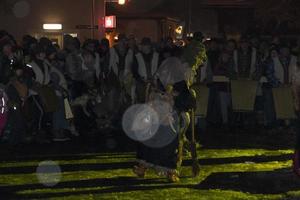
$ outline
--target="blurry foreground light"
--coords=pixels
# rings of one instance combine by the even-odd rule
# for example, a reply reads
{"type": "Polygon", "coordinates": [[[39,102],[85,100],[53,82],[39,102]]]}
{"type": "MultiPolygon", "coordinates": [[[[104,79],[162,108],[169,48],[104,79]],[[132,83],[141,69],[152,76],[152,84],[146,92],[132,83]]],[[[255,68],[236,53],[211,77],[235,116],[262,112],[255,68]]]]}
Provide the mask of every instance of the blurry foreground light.
{"type": "Polygon", "coordinates": [[[192,33],[187,33],[187,37],[193,37],[195,35],[192,33]]]}
{"type": "Polygon", "coordinates": [[[62,30],[62,24],[43,24],[43,29],[46,30],[62,30]]]}
{"type": "Polygon", "coordinates": [[[5,110],[5,106],[6,106],[4,97],[2,97],[2,106],[1,104],[2,107],[1,114],[4,114],[5,110]]]}
{"type": "Polygon", "coordinates": [[[123,5],[125,4],[126,0],[118,0],[118,4],[123,5]]]}
{"type": "Polygon", "coordinates": [[[183,30],[183,26],[178,26],[175,30],[176,34],[182,34],[183,30]]]}

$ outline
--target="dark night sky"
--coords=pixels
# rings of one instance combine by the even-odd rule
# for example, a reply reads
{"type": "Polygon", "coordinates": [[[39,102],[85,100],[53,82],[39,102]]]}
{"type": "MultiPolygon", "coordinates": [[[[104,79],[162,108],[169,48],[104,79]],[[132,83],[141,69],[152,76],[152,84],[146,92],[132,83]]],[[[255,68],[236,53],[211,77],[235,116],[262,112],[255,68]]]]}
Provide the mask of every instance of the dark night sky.
{"type": "MultiPolygon", "coordinates": [[[[126,15],[130,14],[132,15],[139,14],[144,13],[142,14],[155,15],[165,15],[180,18],[184,18],[187,12],[188,8],[187,4],[188,0],[130,0],[130,2],[124,6],[120,6],[115,4],[109,4],[109,10],[113,13],[117,12],[126,15]]],[[[207,7],[233,7],[240,6],[240,7],[252,5],[255,0],[191,0],[192,4],[192,9],[193,15],[197,14],[197,10],[207,7]]]]}
{"type": "MultiPolygon", "coordinates": [[[[119,16],[131,16],[135,17],[143,15],[144,16],[151,17],[155,16],[162,17],[170,17],[178,19],[184,22],[188,22],[188,0],[130,0],[130,2],[125,5],[121,6],[117,4],[108,4],[108,14],[115,14],[119,16]]],[[[214,11],[215,8],[234,7],[253,7],[255,0],[191,0],[192,5],[191,30],[205,30],[209,33],[216,32],[218,28],[217,24],[219,20],[213,11],[209,11],[202,8],[213,8],[214,11]]],[[[232,12],[228,11],[229,13],[222,14],[222,17],[226,16],[232,12]]],[[[242,18],[247,17],[242,13],[240,13],[242,18]]],[[[235,15],[228,20],[232,20],[236,18],[235,15]]],[[[240,26],[236,29],[242,29],[240,26]]]]}

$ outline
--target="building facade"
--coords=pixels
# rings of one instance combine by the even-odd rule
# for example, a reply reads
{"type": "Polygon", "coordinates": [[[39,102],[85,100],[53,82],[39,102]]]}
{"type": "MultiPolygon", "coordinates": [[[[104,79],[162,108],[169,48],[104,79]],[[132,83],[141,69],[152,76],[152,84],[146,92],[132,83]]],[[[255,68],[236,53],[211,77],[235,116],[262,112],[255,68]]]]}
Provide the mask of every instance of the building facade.
{"type": "Polygon", "coordinates": [[[63,34],[71,34],[78,37],[82,40],[89,38],[100,38],[104,36],[103,20],[105,11],[105,4],[104,0],[53,0],[49,1],[35,0],[21,0],[13,1],[5,0],[8,2],[1,6],[5,9],[0,10],[0,29],[5,30],[15,36],[19,42],[24,34],[29,34],[38,38],[43,36],[47,36],[57,43],[62,44],[63,34]],[[47,30],[43,28],[43,24],[60,24],[63,28],[60,30],[47,30]],[[98,29],[93,27],[98,26],[98,29]]]}
{"type": "Polygon", "coordinates": [[[109,39],[113,38],[119,34],[119,33],[123,33],[127,35],[132,35],[139,41],[144,37],[149,37],[152,41],[157,42],[163,38],[170,37],[175,38],[175,32],[176,28],[180,25],[180,20],[172,18],[161,16],[121,16],[117,18],[117,25],[116,29],[111,30],[107,30],[106,34],[109,39]]]}

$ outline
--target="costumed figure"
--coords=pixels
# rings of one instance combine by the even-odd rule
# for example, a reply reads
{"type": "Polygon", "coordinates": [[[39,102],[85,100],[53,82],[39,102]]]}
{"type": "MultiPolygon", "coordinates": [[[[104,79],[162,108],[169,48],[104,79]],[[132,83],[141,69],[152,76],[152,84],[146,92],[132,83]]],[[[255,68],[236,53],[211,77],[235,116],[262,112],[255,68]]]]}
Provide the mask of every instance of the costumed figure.
{"type": "Polygon", "coordinates": [[[179,181],[179,176],[176,165],[177,159],[176,152],[178,145],[178,133],[179,129],[178,125],[179,121],[178,114],[174,106],[174,97],[175,93],[170,85],[168,87],[168,91],[160,88],[158,89],[154,87],[150,91],[146,101],[148,103],[140,105],[143,109],[139,108],[139,111],[135,116],[131,126],[132,130],[134,130],[138,140],[137,159],[137,164],[132,171],[139,177],[144,177],[147,170],[154,169],[158,175],[165,176],[172,182],[176,182],[179,181]],[[142,124],[148,121],[151,125],[146,126],[142,124]]]}
{"type": "MultiPolygon", "coordinates": [[[[134,173],[140,177],[144,177],[146,172],[149,168],[153,168],[161,174],[166,175],[171,182],[179,181],[179,176],[178,169],[180,168],[182,160],[182,139],[190,123],[190,116],[187,112],[191,111],[191,120],[194,125],[194,118],[195,99],[189,87],[193,82],[196,71],[203,61],[201,61],[204,48],[195,41],[191,43],[193,47],[187,47],[185,52],[181,58],[171,57],[163,61],[154,77],[158,80],[155,89],[151,89],[146,94],[146,102],[154,111],[152,117],[144,117],[153,124],[147,133],[150,137],[145,140],[140,141],[137,153],[137,158],[138,164],[134,168],[134,173]],[[155,112],[159,120],[155,120],[155,112]],[[159,126],[155,129],[155,123],[157,126],[157,121],[159,126]],[[193,60],[190,56],[195,56],[193,60]]],[[[194,136],[194,126],[192,125],[192,147],[193,167],[193,176],[199,175],[199,167],[197,158],[195,137],[194,136]]],[[[142,131],[146,128],[135,128],[140,131],[135,132],[135,138],[143,135],[142,131]]]]}
{"type": "Polygon", "coordinates": [[[201,69],[207,61],[207,56],[205,47],[203,43],[202,44],[203,38],[203,34],[200,32],[195,32],[192,40],[184,49],[183,53],[181,57],[181,62],[185,69],[184,76],[185,74],[185,80],[187,84],[188,91],[185,92],[185,96],[189,99],[187,106],[184,110],[182,110],[181,116],[183,116],[182,121],[185,121],[186,123],[180,134],[179,146],[178,151],[178,167],[180,166],[183,159],[183,146],[185,142],[184,140],[187,140],[185,135],[187,131],[190,125],[191,132],[190,151],[191,149],[192,161],[193,161],[192,168],[193,175],[196,176],[199,174],[200,168],[198,160],[197,155],[195,132],[195,110],[196,104],[195,100],[197,95],[195,91],[191,88],[194,83],[195,85],[197,74],[200,73],[200,75],[205,71],[201,69]]]}

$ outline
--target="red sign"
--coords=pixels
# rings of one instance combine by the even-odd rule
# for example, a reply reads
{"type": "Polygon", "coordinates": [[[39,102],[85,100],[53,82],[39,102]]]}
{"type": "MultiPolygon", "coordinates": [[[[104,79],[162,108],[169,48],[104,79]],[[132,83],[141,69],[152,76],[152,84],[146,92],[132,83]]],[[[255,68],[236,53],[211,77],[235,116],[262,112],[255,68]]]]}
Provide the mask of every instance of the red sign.
{"type": "Polygon", "coordinates": [[[105,18],[105,22],[104,27],[107,28],[116,28],[116,16],[106,16],[105,18]]]}

